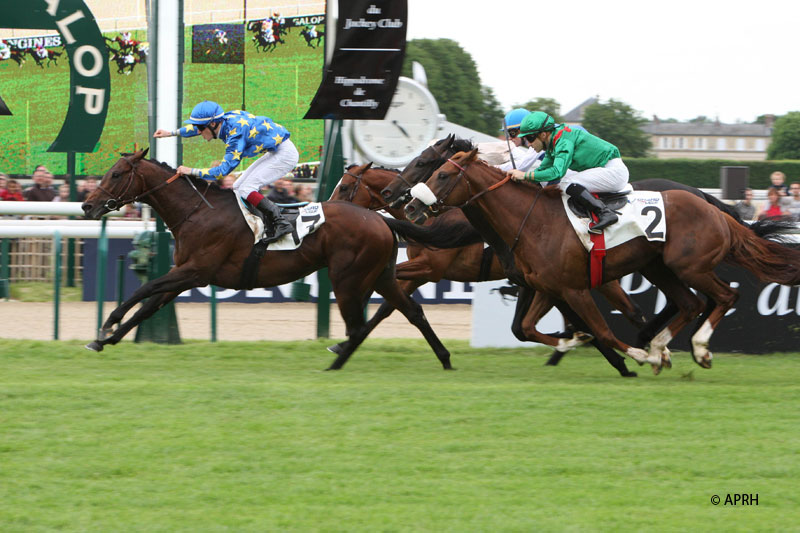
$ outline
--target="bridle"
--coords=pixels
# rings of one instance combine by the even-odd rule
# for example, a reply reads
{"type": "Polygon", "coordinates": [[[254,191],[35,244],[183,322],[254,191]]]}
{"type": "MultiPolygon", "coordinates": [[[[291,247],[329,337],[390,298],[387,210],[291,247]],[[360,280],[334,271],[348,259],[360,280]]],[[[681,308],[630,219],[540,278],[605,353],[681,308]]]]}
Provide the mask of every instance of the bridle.
{"type": "Polygon", "coordinates": [[[447,158],[447,162],[452,164],[460,170],[455,179],[449,182],[447,188],[438,195],[436,195],[436,201],[428,207],[433,213],[437,213],[441,210],[451,209],[455,208],[459,209],[467,206],[485,194],[500,187],[509,181],[510,177],[508,176],[488,187],[474,194],[471,189],[470,181],[466,176],[466,168],[469,164],[462,166],[451,158],[447,158]],[[464,203],[458,206],[448,206],[444,204],[445,201],[453,191],[461,179],[466,183],[469,197],[464,203]]]}
{"type": "Polygon", "coordinates": [[[377,203],[377,207],[369,207],[370,210],[380,210],[386,208],[389,204],[383,201],[383,199],[380,194],[376,193],[367,183],[363,182],[363,176],[369,168],[364,168],[357,176],[349,172],[345,171],[344,174],[355,179],[355,183],[347,201],[353,203],[354,200],[358,191],[359,186],[363,185],[369,196],[371,205],[373,201],[377,203]]]}
{"type": "Polygon", "coordinates": [[[143,187],[145,184],[144,177],[137,172],[136,165],[125,157],[121,157],[131,166],[128,179],[124,186],[124,190],[117,196],[110,191],[106,189],[100,184],[97,185],[97,189],[109,196],[103,206],[110,211],[118,210],[127,205],[139,201],[175,181],[181,175],[177,173],[158,185],[138,195],[132,196],[126,199],[123,198],[130,189],[134,182],[134,178],[137,177],[141,180],[143,187]]]}

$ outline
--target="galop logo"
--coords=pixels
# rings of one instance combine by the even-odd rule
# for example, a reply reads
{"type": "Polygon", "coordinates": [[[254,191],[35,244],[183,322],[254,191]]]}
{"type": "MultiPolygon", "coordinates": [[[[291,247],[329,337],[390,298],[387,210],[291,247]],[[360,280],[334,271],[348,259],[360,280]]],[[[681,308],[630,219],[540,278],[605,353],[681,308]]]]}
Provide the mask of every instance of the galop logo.
{"type": "Polygon", "coordinates": [[[51,152],[93,152],[103,131],[110,98],[110,77],[105,43],[95,19],[83,0],[29,0],[22,2],[15,0],[0,0],[0,10],[3,14],[2,27],[18,29],[54,29],[58,31],[69,58],[70,66],[69,105],[65,120],[57,137],[47,150],[51,152]]]}

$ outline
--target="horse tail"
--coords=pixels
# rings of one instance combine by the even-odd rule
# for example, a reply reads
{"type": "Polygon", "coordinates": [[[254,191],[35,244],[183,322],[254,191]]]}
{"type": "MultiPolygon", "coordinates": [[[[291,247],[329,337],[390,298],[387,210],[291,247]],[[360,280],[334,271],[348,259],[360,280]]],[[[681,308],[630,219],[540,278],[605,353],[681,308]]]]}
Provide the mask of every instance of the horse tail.
{"type": "Polygon", "coordinates": [[[721,211],[729,215],[741,225],[747,226],[747,224],[733,207],[720,200],[714,196],[704,192],[698,189],[698,190],[702,195],[706,202],[712,205],[721,211]]]}
{"type": "Polygon", "coordinates": [[[750,271],[761,281],[778,283],[784,285],[795,285],[800,284],[800,250],[791,248],[783,244],[769,240],[758,235],[751,229],[726,218],[732,237],[732,244],[726,260],[743,267],[750,271]]]}
{"type": "Polygon", "coordinates": [[[438,219],[428,226],[421,226],[405,221],[384,217],[384,220],[392,231],[407,241],[429,247],[442,248],[457,248],[484,241],[481,235],[467,222],[454,222],[438,219]]]}

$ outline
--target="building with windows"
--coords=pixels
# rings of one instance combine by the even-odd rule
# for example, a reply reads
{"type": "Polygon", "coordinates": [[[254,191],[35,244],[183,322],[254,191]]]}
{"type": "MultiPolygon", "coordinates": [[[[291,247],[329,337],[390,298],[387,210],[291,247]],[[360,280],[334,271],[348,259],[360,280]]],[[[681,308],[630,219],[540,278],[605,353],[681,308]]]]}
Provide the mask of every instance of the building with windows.
{"type": "MultiPolygon", "coordinates": [[[[767,119],[764,124],[725,124],[717,121],[707,122],[683,122],[663,121],[655,117],[641,128],[651,136],[651,151],[653,156],[660,159],[721,159],[743,161],[759,161],[766,160],[767,151],[771,138],[775,116],[766,115],[767,119]]],[[[590,98],[563,116],[564,122],[569,124],[580,125],[583,118],[583,112],[586,107],[598,102],[598,98],[590,98]]]]}

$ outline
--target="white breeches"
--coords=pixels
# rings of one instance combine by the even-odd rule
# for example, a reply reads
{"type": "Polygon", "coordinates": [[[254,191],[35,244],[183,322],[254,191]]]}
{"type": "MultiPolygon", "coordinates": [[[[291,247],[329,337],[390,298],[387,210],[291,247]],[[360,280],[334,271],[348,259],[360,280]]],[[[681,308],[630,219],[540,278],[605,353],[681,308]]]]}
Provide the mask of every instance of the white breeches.
{"type": "Polygon", "coordinates": [[[629,171],[621,158],[610,159],[604,167],[598,167],[589,169],[565,176],[558,185],[564,192],[570,184],[575,183],[582,185],[591,193],[608,193],[619,192],[628,184],[629,178],[629,171]]]}
{"type": "Polygon", "coordinates": [[[279,146],[277,150],[271,152],[267,152],[258,159],[249,167],[242,174],[233,184],[234,191],[245,200],[251,192],[258,191],[262,188],[276,181],[292,171],[299,161],[299,153],[291,140],[285,140],[279,146]]]}

